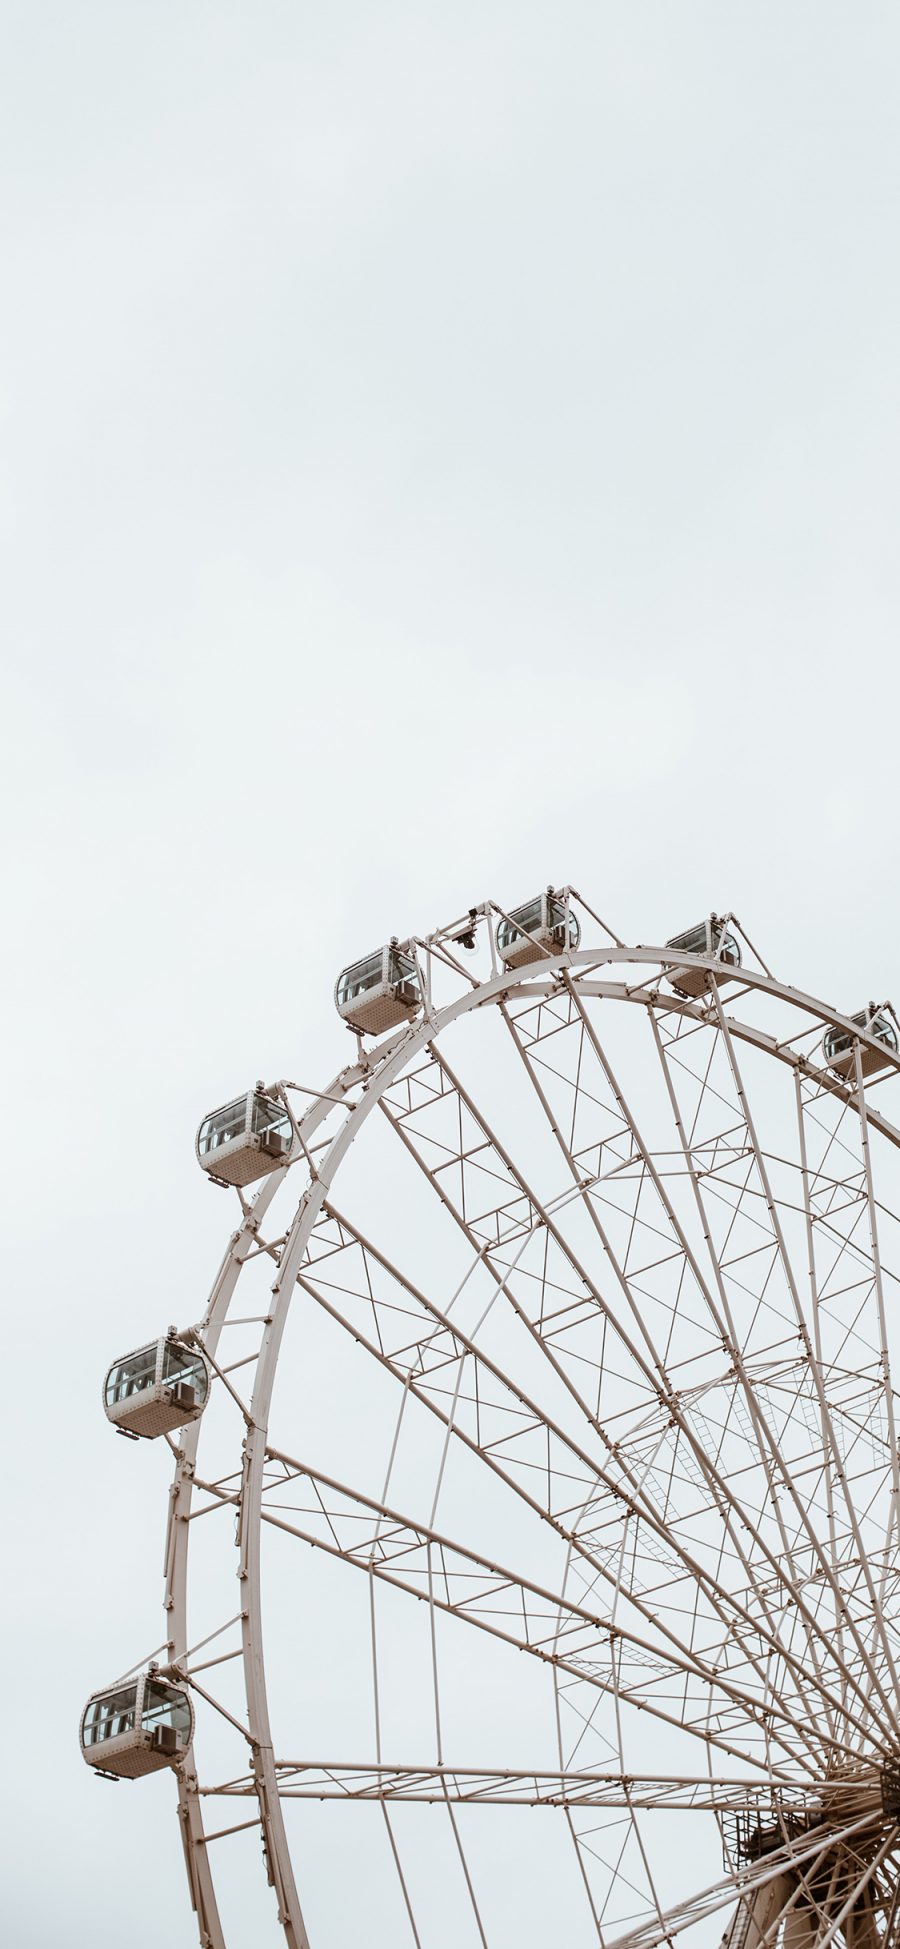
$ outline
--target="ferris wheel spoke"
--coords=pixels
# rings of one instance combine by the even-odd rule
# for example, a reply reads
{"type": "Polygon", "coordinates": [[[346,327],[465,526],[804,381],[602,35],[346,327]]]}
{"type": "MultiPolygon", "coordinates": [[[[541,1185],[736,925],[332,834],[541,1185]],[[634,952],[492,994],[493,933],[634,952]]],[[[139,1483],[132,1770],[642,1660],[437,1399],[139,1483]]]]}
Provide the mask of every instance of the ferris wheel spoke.
{"type": "MultiPolygon", "coordinates": [[[[617,1534],[624,1519],[644,1530],[661,1571],[671,1578],[685,1571],[701,1586],[707,1573],[676,1547],[663,1519],[638,1499],[633,1477],[623,1470],[615,1475],[582,1448],[533,1397],[525,1394],[454,1322],[342,1214],[328,1208],[337,1228],[335,1254],[354,1244],[366,1260],[386,1272],[410,1304],[400,1320],[401,1346],[394,1348],[390,1316],[401,1311],[397,1302],[380,1298],[370,1273],[363,1282],[377,1340],[363,1343],[442,1420],[450,1420],[448,1372],[453,1364],[469,1360],[472,1378],[455,1394],[470,1410],[465,1424],[457,1413],[452,1430],[542,1516],[553,1521],[572,1548],[611,1584],[618,1581],[603,1560],[592,1553],[584,1530],[574,1526],[578,1510],[590,1509],[590,1530],[595,1533],[606,1521],[617,1534]],[[523,1439],[535,1435],[540,1441],[523,1463],[516,1458],[523,1439]],[[418,1316],[419,1332],[409,1333],[410,1314],[418,1316]],[[561,1487],[554,1497],[551,1484],[558,1480],[561,1487]],[[536,1498],[542,1483],[547,1492],[536,1498]]],[[[359,1310],[338,1307],[339,1298],[353,1296],[349,1275],[322,1279],[322,1254],[298,1279],[331,1315],[359,1338],[359,1310]]],[[[640,1589],[629,1583],[629,1600],[641,1607],[640,1589]]],[[[716,1598],[725,1600],[725,1588],[709,1584],[716,1598]]],[[[493,1275],[501,1285],[508,1279],[497,1267],[493,1275]]],[[[742,1623],[751,1626],[750,1613],[740,1613],[742,1623]]],[[[657,1605],[657,1595],[651,1591],[648,1600],[657,1605]]]]}
{"type": "MultiPolygon", "coordinates": [[[[739,1533],[746,1512],[712,1458],[708,1447],[692,1429],[676,1392],[666,1388],[603,1297],[549,1211],[517,1167],[441,1053],[433,1044],[431,1054],[440,1072],[442,1089],[457,1096],[467,1115],[473,1133],[459,1159],[461,1170],[466,1156],[486,1148],[506,1174],[510,1195],[476,1231],[461,1205],[444,1184],[435,1184],[439,1195],[469,1239],[472,1248],[488,1257],[485,1237],[503,1236],[501,1214],[516,1237],[529,1226],[543,1225],[583,1290],[590,1314],[606,1324],[639,1374],[648,1400],[678,1428],[698,1481],[705,1483],[720,1512],[736,1562],[740,1564],[755,1606],[766,1617],[766,1600],[759,1573],[743,1547],[739,1533]]],[[[505,1282],[508,1299],[566,1387],[602,1439],[609,1439],[600,1419],[554,1343],[554,1321],[546,1322],[541,1305],[536,1314],[516,1298],[509,1281],[505,1282]]],[[[399,1115],[397,1105],[385,1102],[381,1106],[420,1168],[434,1181],[428,1161],[420,1153],[407,1127],[413,1110],[399,1115]]],[[[789,1581],[787,1587],[804,1627],[816,1635],[828,1660],[834,1656],[829,1635],[806,1605],[799,1589],[789,1581]]],[[[782,1554],[757,1533],[755,1538],[775,1587],[783,1587],[787,1578],[782,1554]]],[[[621,1438],[614,1444],[617,1460],[627,1469],[628,1446],[621,1438]]],[[[818,1690],[825,1684],[820,1670],[810,1676],[818,1690]]],[[[865,1690],[854,1680],[859,1698],[868,1706],[865,1690]]],[[[678,1544],[669,1511],[666,1524],[678,1544]]],[[[821,1736],[812,1708],[808,1719],[821,1736]]],[[[616,1267],[615,1255],[608,1245],[610,1261],[616,1267]]],[[[620,1269],[616,1271],[621,1284],[626,1285],[620,1269]]]]}
{"type": "MultiPolygon", "coordinates": [[[[839,1665],[844,1691],[851,1685],[862,1701],[876,1689],[889,1722],[896,1727],[895,1709],[882,1686],[862,1632],[846,1607],[846,1600],[837,1583],[834,1566],[815,1529],[793,1475],[760,1404],[760,1388],[744,1388],[760,1462],[766,1478],[765,1508],[772,1513],[779,1530],[784,1557],[779,1564],[780,1575],[808,1629],[809,1657],[818,1671],[823,1656],[834,1664],[836,1647],[803,1595],[800,1583],[788,1570],[801,1547],[809,1551],[853,1639],[860,1671],[855,1674],[845,1658],[839,1665]],[[782,1496],[792,1505],[796,1527],[793,1537],[787,1532],[782,1504],[782,1496]]],[[[802,1333],[806,1362],[819,1413],[825,1415],[825,1427],[833,1433],[810,1338],[806,1327],[764,1159],[750,1111],[727,1022],[716,995],[720,1032],[736,1084],[738,1103],[733,1107],[741,1119],[745,1149],[756,1166],[771,1224],[773,1260],[777,1254],[791,1298],[795,1333],[802,1333]]],[[[725,1316],[725,1325],[739,1374],[745,1359],[735,1329],[723,1271],[721,1245],[714,1245],[714,1232],[697,1168],[697,1152],[687,1136],[668,1057],[656,1021],[651,1015],[653,1037],[666,1081],[701,1222],[708,1245],[713,1276],[725,1316]]],[[[733,1122],[727,1133],[733,1143],[737,1126],[733,1122]]],[[[755,1536],[762,1545],[761,1524],[755,1525],[755,1536]]]]}
{"type": "MultiPolygon", "coordinates": [[[[826,1437],[828,1455],[834,1458],[837,1452],[833,1426],[820,1371],[806,1323],[765,1160],[746,1093],[738,1057],[717,990],[713,990],[718,1019],[768,1210],[797,1326],[801,1333],[826,1437]]],[[[900,1687],[889,1642],[883,1629],[879,1631],[880,1644],[892,1687],[887,1691],[869,1654],[868,1646],[850,1611],[846,1609],[847,1634],[852,1638],[871,1690],[876,1693],[896,1733],[900,1736],[900,1726],[895,1703],[900,1687]]],[[[825,1574],[836,1605],[842,1601],[834,1567],[815,1535],[788,1471],[781,1462],[781,1475],[825,1574]]],[[[878,1602],[844,1469],[840,1470],[840,1483],[854,1540],[863,1565],[870,1600],[879,1623],[878,1602]]],[[[888,1386],[890,1374],[882,1300],[878,1299],[882,1350],[888,1386]]],[[[875,1236],[871,1184],[869,1179],[870,1222],[875,1236]]],[[[860,1109],[862,1128],[865,1134],[865,1108],[861,1100],[860,1109]]],[[[893,1440],[894,1478],[896,1488],[896,1439],[893,1440]]],[[[861,1070],[859,1076],[860,1097],[864,1096],[861,1070]]],[[[875,1273],[880,1296],[880,1272],[875,1273]]]]}
{"type": "MultiPolygon", "coordinates": [[[[715,1659],[720,1669],[723,1656],[727,1656],[728,1642],[733,1641],[740,1665],[750,1665],[761,1679],[764,1675],[756,1660],[742,1627],[746,1623],[750,1637],[759,1635],[759,1623],[746,1611],[722,1590],[716,1590],[708,1576],[681,1554],[677,1559],[681,1570],[687,1568],[690,1575],[700,1583],[705,1590],[712,1592],[712,1602],[726,1628],[726,1644],[715,1652],[709,1651],[706,1656],[715,1659]]],[[[633,1499],[633,1513],[646,1525],[649,1519],[654,1536],[652,1556],[657,1565],[664,1562],[668,1549],[665,1527],[654,1510],[640,1505],[640,1489],[633,1472],[626,1472],[628,1487],[633,1499]]],[[[409,1378],[409,1370],[402,1371],[392,1367],[392,1371],[435,1412],[441,1412],[434,1399],[409,1378]]],[[[351,1329],[355,1337],[386,1365],[392,1365],[384,1356],[383,1348],[367,1340],[355,1324],[351,1329]]],[[[809,1746],[812,1754],[814,1748],[809,1735],[809,1721],[801,1719],[796,1728],[802,1743],[809,1746]]],[[[508,1482],[510,1477],[483,1448],[478,1452],[508,1482]]],[[[792,1655],[788,1646],[778,1645],[777,1649],[785,1659],[786,1666],[790,1667],[792,1655]]],[[[576,1534],[572,1538],[574,1548],[581,1554],[585,1553],[584,1540],[576,1534]]],[[[316,1295],[321,1303],[337,1317],[341,1317],[319,1291],[316,1295]]],[[[632,1584],[629,1591],[633,1601],[637,1602],[636,1587],[632,1584]]],[[[816,1737],[821,1744],[824,1735],[820,1727],[816,1727],[816,1737]]],[[[500,1281],[501,1275],[495,1269],[495,1275],[500,1281]]],[[[520,1485],[514,1484],[521,1493],[520,1485]]]]}
{"type": "Polygon", "coordinates": [[[739,1898],[732,1920],[723,1937],[723,1949],[736,1949],[739,1943],[751,1942],[754,1949],[774,1949],[779,1938],[795,1941],[808,1949],[831,1937],[836,1894],[846,1880],[844,1849],[830,1851],[826,1848],[797,1870],[783,1872],[768,1882],[750,1889],[739,1898]]]}
{"type": "Polygon", "coordinates": [[[787,1780],[795,1777],[771,1756],[774,1741],[796,1765],[797,1755],[783,1729],[798,1735],[802,1728],[787,1709],[741,1696],[732,1697],[688,1658],[678,1660],[623,1625],[487,1559],[433,1529],[271,1447],[260,1513],[262,1521],[458,1619],[510,1644],[588,1686],[691,1737],[787,1780]],[[308,1484],[308,1500],[297,1505],[282,1494],[308,1484]],[[756,1744],[736,1745],[734,1735],[756,1727],[756,1744]]]}
{"type": "MultiPolygon", "coordinates": [[[[896,1826],[877,1844],[878,1799],[871,1785],[844,1783],[841,1792],[844,1820],[822,1828],[824,1790],[752,1788],[745,1780],[660,1777],[425,1765],[284,1760],[275,1761],[279,1797],[289,1800],[370,1803],[450,1804],[471,1807],[526,1805],[550,1810],[605,1809],[627,1813],[702,1812],[756,1819],[758,1832],[781,1825],[785,1840],[768,1848],[762,1867],[734,1875],[617,1939],[618,1949],[647,1949],[739,1900],[739,1911],[785,1875],[790,1889],[759,1941],[773,1940],[781,1924],[799,1902],[817,1918],[816,1943],[822,1949],[839,1930],[898,1843],[896,1826]],[[862,1811],[850,1813],[854,1800],[862,1811]],[[822,1868],[829,1874],[823,1887],[822,1868]]],[[[257,1789],[252,1774],[199,1789],[202,1797],[230,1798],[252,1797],[257,1789]]]]}
{"type": "MultiPolygon", "coordinates": [[[[674,1240],[681,1258],[682,1275],[687,1272],[714,1324],[716,1345],[723,1344],[731,1354],[750,1413],[763,1422],[746,1378],[731,1320],[723,1315],[722,1304],[717,1305],[663,1182],[655,1162],[646,1145],[574,981],[566,977],[566,986],[579,1016],[590,1049],[628,1131],[631,1144],[653,1189],[666,1231],[659,1234],[674,1240]]],[[[608,1238],[598,1219],[593,1196],[585,1190],[585,1206],[615,1270],[638,1327],[643,1334],[656,1367],[668,1388],[672,1387],[668,1371],[672,1334],[684,1282],[680,1280],[665,1349],[661,1352],[654,1346],[644,1313],[632,1297],[629,1258],[631,1240],[629,1236],[621,1265],[617,1265],[608,1238]]],[[[537,1079],[529,1051],[524,1048],[505,1008],[504,1014],[573,1176],[577,1176],[577,1165],[537,1079]]],[[[765,1458],[767,1499],[771,1499],[771,1475],[765,1458]]],[[[788,1550],[788,1538],[781,1522],[781,1550],[788,1550]]],[[[698,1322],[695,1315],[688,1320],[695,1335],[698,1322]]],[[[745,1557],[745,1567],[752,1582],[752,1565],[745,1557]]],[[[725,1300],[720,1281],[720,1301],[725,1300]]],[[[685,1155],[690,1166],[690,1155],[686,1148],[685,1155]]],[[[703,1087],[708,1081],[709,1063],[703,1087]]]]}
{"type": "Polygon", "coordinates": [[[396,1871],[406,1912],[416,1949],[422,1949],[422,1942],[408,1885],[407,1877],[404,1872],[394,1829],[387,1805],[382,1800],[381,1810],[392,1858],[396,1871]]]}
{"type": "MultiPolygon", "coordinates": [[[[860,1073],[858,1081],[860,1134],[863,1157],[862,1176],[865,1182],[848,1193],[847,1206],[856,1213],[850,1235],[866,1215],[871,1245],[865,1255],[858,1243],[853,1247],[856,1256],[870,1270],[872,1291],[877,1298],[878,1357],[885,1388],[889,1438],[888,1446],[895,1456],[893,1479],[895,1507],[898,1482],[890,1369],[875,1210],[874,1188],[872,1184],[863,1080],[860,1073]]],[[[716,1006],[772,1222],[796,1319],[803,1333],[808,1354],[812,1352],[797,1284],[786,1247],[769,1180],[764,1154],[760,1146],[747,1100],[736,1050],[726,1017],[717,996],[716,1006]]],[[[809,1174],[804,1140],[801,1159],[804,1185],[804,1205],[807,1218],[811,1218],[808,1193],[809,1174]]],[[[816,1360],[813,1371],[822,1394],[819,1372],[820,1361],[816,1360]]],[[[829,1424],[830,1443],[835,1448],[833,1431],[829,1424]]],[[[851,1236],[845,1236],[841,1242],[851,1245],[851,1236]]],[[[852,1505],[848,1502],[848,1512],[853,1519],[852,1505]]],[[[823,1411],[827,1414],[827,1404],[822,1398],[823,1411]]],[[[836,1217],[833,1201],[830,1216],[836,1217]]],[[[797,1074],[798,1094],[803,1105],[797,1074]]],[[[832,1182],[832,1191],[839,1188],[832,1182]]]]}
{"type": "MultiPolygon", "coordinates": [[[[634,1845],[631,1852],[637,1854],[643,1871],[643,1876],[660,1926],[664,1928],[661,1901],[641,1825],[641,1817],[629,1784],[626,1789],[629,1821],[634,1845]]],[[[614,1693],[616,1740],[621,1765],[624,1769],[626,1748],[619,1682],[619,1670],[621,1658],[621,1643],[614,1647],[613,1658],[616,1681],[614,1693]]]]}
{"type": "MultiPolygon", "coordinates": [[[[815,1874],[829,1863],[830,1857],[850,1847],[861,1836],[872,1829],[871,1816],[864,1816],[831,1830],[814,1829],[808,1837],[788,1841],[766,1853],[761,1863],[735,1876],[731,1875],[668,1909],[663,1918],[663,1933],[655,1920],[649,1920],[609,1940],[606,1949],[653,1949],[737,1903],[746,1916],[754,1898],[773,1884],[782,1884],[785,1899],[771,1925],[771,1940],[776,1936],[780,1918],[789,1899],[792,1879],[800,1870],[815,1874]]],[[[875,1843],[874,1856],[854,1881],[852,1893],[824,1938],[816,1937],[816,1949],[825,1949],[860,1894],[897,1843],[896,1826],[880,1844],[875,1843]]]]}
{"type": "Polygon", "coordinates": [[[837,1912],[823,1915],[826,1926],[816,1937],[816,1949],[827,1949],[839,1932],[843,1932],[848,1943],[871,1949],[877,1949],[878,1940],[872,1901],[872,1889],[882,1867],[896,1850],[899,1832],[895,1825],[883,1841],[874,1856],[868,1859],[848,1840],[836,1861],[829,1893],[832,1897],[832,1908],[838,1901],[837,1912]]]}
{"type": "Polygon", "coordinates": [[[884,1286],[878,1231],[877,1209],[874,1188],[864,1078],[860,1052],[857,1045],[855,1052],[856,1089],[859,1112],[859,1126],[865,1173],[870,1250],[874,1276],[880,1360],[891,1467],[891,1496],[885,1543],[886,1552],[900,1531],[900,1451],[898,1445],[886,1318],[884,1286]]]}
{"type": "MultiPolygon", "coordinates": [[[[575,1769],[499,1768],[428,1764],[277,1759],[275,1763],[282,1797],[347,1801],[442,1801],[447,1793],[461,1806],[522,1804],[549,1809],[584,1806],[653,1812],[703,1812],[747,1816],[774,1823],[790,1814],[796,1819],[820,1820],[828,1786],[755,1784],[744,1777],[674,1776],[645,1776],[575,1769]]],[[[256,1792],[251,1773],[216,1785],[204,1785],[203,1796],[242,1797],[256,1792]]],[[[878,1787],[861,1781],[843,1785],[844,1802],[877,1805],[878,1787]]]]}
{"type": "MultiPolygon", "coordinates": [[[[345,1217],[329,1208],[328,1217],[337,1229],[329,1256],[320,1237],[312,1264],[297,1277],[310,1296],[400,1383],[404,1402],[411,1393],[543,1520],[552,1522],[591,1585],[599,1580],[614,1594],[621,1586],[621,1574],[590,1545],[604,1505],[619,1537],[624,1516],[644,1531],[665,1591],[673,1576],[684,1577],[686,1563],[669,1547],[666,1529],[640,1505],[634,1483],[626,1491],[572,1442],[530,1397],[525,1396],[423,1295],[345,1217]],[[352,1242],[369,1265],[324,1279],[322,1273],[352,1242]],[[364,1293],[374,1316],[372,1338],[363,1329],[359,1305],[340,1307],[341,1296],[364,1293]],[[408,1304],[401,1306],[395,1293],[380,1306],[375,1272],[387,1270],[408,1304]],[[586,1508],[591,1511],[590,1528],[581,1531],[577,1521],[586,1508]],[[390,1350],[399,1325],[403,1345],[400,1356],[390,1350]],[[412,1306],[420,1317],[420,1332],[410,1334],[412,1306]],[[499,1416],[502,1432],[495,1442],[488,1440],[499,1416]],[[466,1362],[470,1378],[462,1385],[466,1362]],[[456,1367],[456,1387],[449,1378],[456,1367]]],[[[627,1583],[627,1599],[634,1614],[642,1618],[678,1668],[720,1691],[742,1712],[754,1695],[746,1689],[756,1678],[760,1708],[775,1715],[784,1735],[808,1751],[811,1764],[821,1769],[823,1746],[839,1757],[845,1747],[820,1731],[811,1740],[807,1717],[773,1699],[771,1678],[753,1648],[758,1632],[748,1612],[737,1615],[721,1589],[707,1592],[721,1635],[685,1649],[684,1630],[664,1621],[659,1592],[636,1585],[633,1576],[627,1583]]],[[[696,1589],[706,1589],[702,1573],[690,1566],[696,1589]]],[[[827,1703],[839,1709],[837,1697],[827,1703]]]]}
{"type": "MultiPolygon", "coordinates": [[[[830,1547],[836,1574],[841,1573],[843,1602],[834,1596],[834,1627],[840,1660],[844,1663],[844,1604],[856,1595],[856,1584],[865,1582],[858,1524],[854,1529],[855,1557],[858,1575],[853,1579],[844,1544],[839,1545],[835,1505],[838,1494],[851,1506],[847,1481],[856,1445],[870,1429],[862,1420],[841,1453],[833,1421],[834,1410],[824,1404],[820,1408],[823,1444],[830,1547]]],[[[827,1141],[814,1172],[810,1164],[807,1139],[808,1113],[800,1074],[795,1075],[795,1095],[801,1159],[815,1363],[820,1374],[824,1367],[816,1230],[817,1218],[822,1229],[823,1205],[831,1212],[838,1181],[831,1175],[822,1198],[822,1175],[835,1139],[825,1130],[827,1141]]],[[[876,1611],[869,1641],[873,1660],[877,1655],[881,1633],[876,1611]]],[[[885,1547],[879,1610],[883,1611],[888,1560],[889,1537],[885,1547]]],[[[834,1234],[834,1220],[826,1228],[834,1234]]],[[[872,1491],[873,1504],[878,1492],[876,1487],[872,1491]]],[[[832,1162],[829,1167],[832,1175],[836,1167],[832,1162]]],[[[864,1509],[861,1516],[864,1522],[868,1512],[864,1509]]]]}
{"type": "Polygon", "coordinates": [[[575,1859],[580,1883],[587,1901],[593,1926],[599,1943],[603,1944],[603,1933],[595,1895],[576,1820],[571,1809],[566,1807],[564,1817],[575,1859]]]}

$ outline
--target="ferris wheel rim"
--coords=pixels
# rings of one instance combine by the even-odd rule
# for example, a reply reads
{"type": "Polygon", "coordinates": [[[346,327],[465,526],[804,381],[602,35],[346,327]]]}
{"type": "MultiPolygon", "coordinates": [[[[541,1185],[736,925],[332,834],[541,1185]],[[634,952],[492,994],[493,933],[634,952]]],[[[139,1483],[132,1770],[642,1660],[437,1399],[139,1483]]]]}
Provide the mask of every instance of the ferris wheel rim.
{"type": "MultiPolygon", "coordinates": [[[[346,1108],[345,1118],[301,1195],[273,1289],[275,1303],[260,1346],[248,1429],[247,1504],[242,1503],[250,1545],[246,1576],[249,1616],[243,1645],[249,1723],[266,1736],[256,1741],[262,1831],[279,1901],[279,1917],[291,1949],[307,1949],[309,1943],[295,1887],[273,1762],[265,1681],[258,1547],[265,1440],[282,1334],[303,1250],[347,1151],[364,1122],[405,1067],[455,1022],[514,993],[559,995],[562,983],[573,980],[583,995],[631,1003],[651,1010],[661,1004],[702,1024],[710,1019],[709,1008],[693,1000],[639,984],[587,979],[587,970],[627,963],[660,967],[660,980],[671,966],[707,965],[694,956],[677,956],[670,948],[573,948],[544,962],[505,969],[365,1052],[344,1068],[297,1122],[299,1141],[284,1164],[263,1183],[226,1252],[201,1331],[214,1336],[226,1316],[256,1226],[294,1162],[301,1162],[308,1138],[338,1101],[346,1108]],[[358,1088],[360,1101],[350,1104],[347,1097],[358,1088]]],[[[851,1109],[860,1110],[856,1092],[803,1055],[729,1014],[730,1032],[827,1089],[851,1109]]],[[[784,1001],[819,1022],[861,1036],[859,1026],[829,1006],[756,970],[741,970],[734,978],[743,987],[784,1001]]],[[[172,1558],[172,1589],[178,1594],[173,1615],[186,1652],[184,1629],[188,1527],[186,1520],[177,1531],[172,1558]]],[[[192,1760],[179,1787],[183,1819],[201,1853],[203,1826],[192,1760]]],[[[869,1103],[863,1104],[870,1123],[900,1150],[900,1130],[869,1103]]],[[[211,1949],[225,1949],[213,1895],[207,1934],[211,1949]]],[[[190,1503],[190,1474],[177,1465],[175,1498],[190,1503]]],[[[200,1433],[198,1424],[182,1444],[191,1473],[200,1433]]],[[[895,1071],[900,1059],[889,1056],[895,1071]]]]}

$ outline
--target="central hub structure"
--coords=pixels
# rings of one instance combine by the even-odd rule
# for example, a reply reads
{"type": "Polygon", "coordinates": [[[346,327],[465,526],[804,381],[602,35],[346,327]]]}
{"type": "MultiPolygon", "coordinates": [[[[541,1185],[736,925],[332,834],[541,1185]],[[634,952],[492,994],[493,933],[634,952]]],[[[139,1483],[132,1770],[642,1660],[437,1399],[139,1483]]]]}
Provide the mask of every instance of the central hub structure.
{"type": "Polygon", "coordinates": [[[885,1816],[895,1820],[900,1818],[900,1761],[891,1761],[883,1767],[881,1773],[881,1787],[882,1805],[885,1816]]]}

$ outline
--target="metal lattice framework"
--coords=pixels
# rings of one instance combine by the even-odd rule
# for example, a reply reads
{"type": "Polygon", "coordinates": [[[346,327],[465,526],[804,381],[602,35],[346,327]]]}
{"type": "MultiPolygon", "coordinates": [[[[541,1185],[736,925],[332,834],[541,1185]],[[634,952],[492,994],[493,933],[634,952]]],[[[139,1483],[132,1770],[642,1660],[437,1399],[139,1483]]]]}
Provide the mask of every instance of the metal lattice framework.
{"type": "MultiPolygon", "coordinates": [[[[481,960],[460,953],[460,921],[414,943],[426,1004],[417,1019],[357,1054],[323,1092],[278,1084],[295,1133],[289,1160],[246,1194],[197,1336],[217,1377],[218,1435],[204,1416],[177,1441],[166,1552],[167,1668],[192,1685],[199,1731],[178,1783],[185,1856],[202,1945],[225,1949],[215,1866],[238,1832],[257,1831],[281,1929],[291,1949],[338,1943],[320,1899],[313,1917],[296,1859],[304,1805],[369,1807],[380,1826],[408,1941],[434,1939],[404,1851],[404,1808],[430,1802],[451,1836],[472,1943],[490,1944],[502,1889],[480,1887],[468,1839],[492,1808],[529,1808],[527,1849],[560,1826],[580,1906],[580,1942],[644,1949],[679,1937],[749,1949],[784,1943],[871,1949],[894,1940],[898,1853],[897,1445],[888,1338],[900,1268],[900,1132],[881,1109],[899,1063],[845,1016],[778,980],[742,933],[745,964],[728,984],[685,996],[670,977],[706,964],[669,948],[627,948],[574,893],[589,944],[511,970],[497,960],[495,904],[474,911],[481,960]],[[370,1620],[369,1722],[341,1752],[297,1751],[270,1717],[262,1630],[273,1550],[308,1580],[327,1572],[370,1620]],[[286,1399],[276,1429],[274,1391],[289,1323],[329,1349],[326,1385],[340,1401],[344,1353],[386,1411],[336,1473],[286,1399]],[[546,1704],[546,1737],[524,1766],[485,1745],[455,1750],[443,1663],[476,1658],[546,1704]],[[428,1631],[431,1673],[415,1751],[392,1745],[379,1660],[405,1606],[428,1631]],[[197,1626],[187,1598],[198,1527],[240,1592],[197,1626]],[[843,1079],[824,1067],[820,1041],[829,1026],[852,1036],[853,1070],[843,1079]],[[867,1049],[882,1061],[878,1079],[865,1075],[867,1049]]],[[[394,1940],[373,1908],[371,1941],[394,1940]]]]}

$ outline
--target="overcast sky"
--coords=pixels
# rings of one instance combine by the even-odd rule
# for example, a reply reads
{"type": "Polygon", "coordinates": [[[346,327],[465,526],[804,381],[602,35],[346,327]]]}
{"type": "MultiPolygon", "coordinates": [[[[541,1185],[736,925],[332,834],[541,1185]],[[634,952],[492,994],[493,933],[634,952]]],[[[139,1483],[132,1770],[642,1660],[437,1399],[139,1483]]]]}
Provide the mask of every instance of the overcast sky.
{"type": "Polygon", "coordinates": [[[7,1372],[5,1758],[12,1937],[24,1949],[83,1943],[138,1949],[194,1942],[168,1782],[115,1791],[87,1775],[75,1739],[82,1696],[157,1642],[167,1457],[112,1441],[98,1402],[105,1361],[175,1317],[198,1317],[223,1244],[224,1208],[198,1177],[191,1146],[199,1114],[264,1072],[327,1080],[347,1052],[330,1000],[336,969],[392,932],[422,931],[488,895],[513,904],[551,879],[576,883],[629,940],[658,941],[714,907],[735,909],[784,976],[847,1007],[900,990],[896,891],[900,18],[887,3],[460,0],[454,6],[275,0],[0,0],[3,299],[0,336],[4,826],[13,952],[7,951],[7,1372]],[[158,1850],[158,1909],[132,1894],[149,1849],[158,1850]]]}

